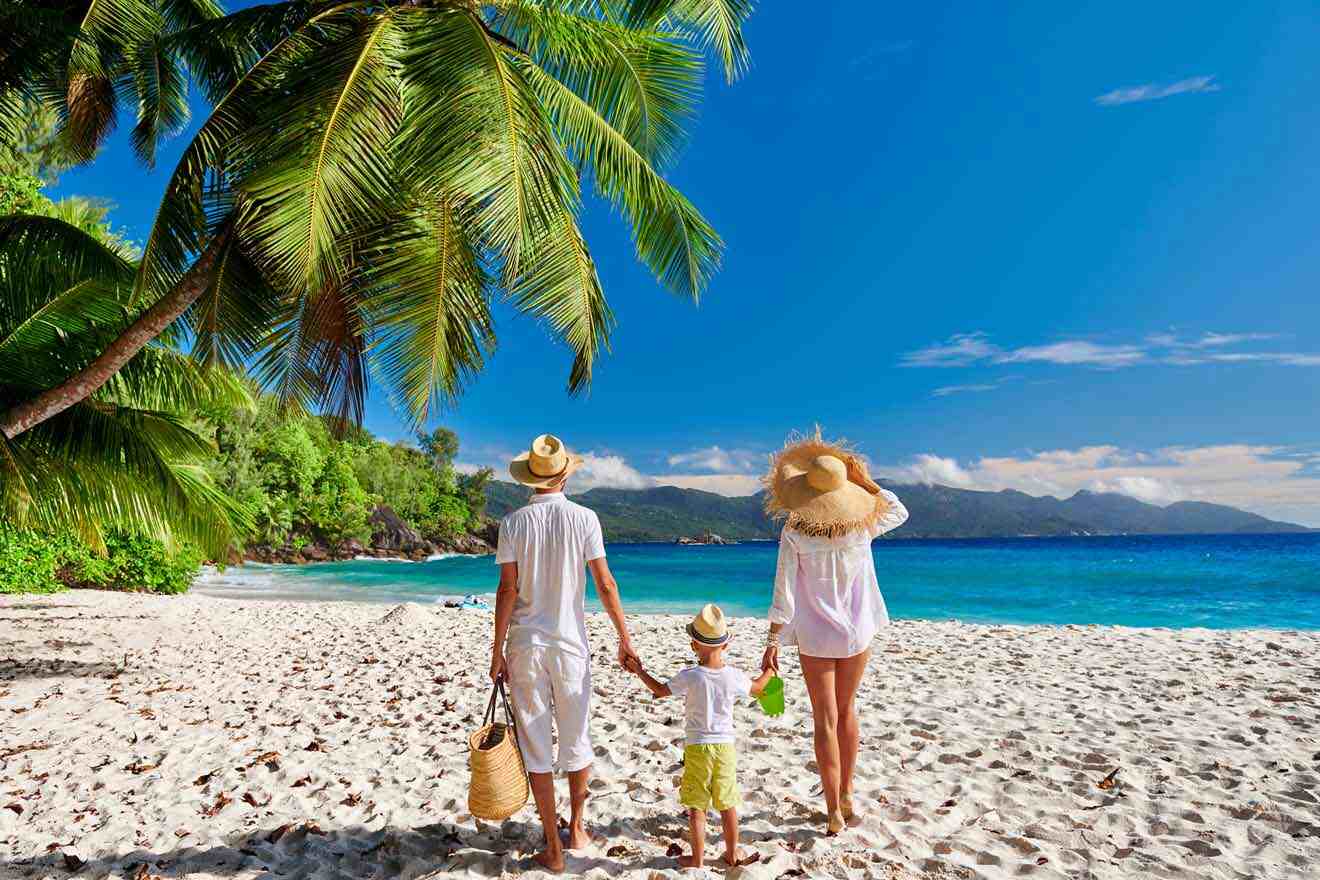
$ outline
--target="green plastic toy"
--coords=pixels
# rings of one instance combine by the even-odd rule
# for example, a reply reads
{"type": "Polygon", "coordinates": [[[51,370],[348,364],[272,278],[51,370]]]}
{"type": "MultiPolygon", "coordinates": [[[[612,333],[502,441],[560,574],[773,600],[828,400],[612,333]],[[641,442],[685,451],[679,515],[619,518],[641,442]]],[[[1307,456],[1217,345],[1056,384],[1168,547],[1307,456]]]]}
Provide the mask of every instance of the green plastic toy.
{"type": "Polygon", "coordinates": [[[762,693],[757,699],[764,712],[769,716],[776,717],[783,714],[785,710],[784,691],[784,682],[777,674],[769,679],[762,693]]]}

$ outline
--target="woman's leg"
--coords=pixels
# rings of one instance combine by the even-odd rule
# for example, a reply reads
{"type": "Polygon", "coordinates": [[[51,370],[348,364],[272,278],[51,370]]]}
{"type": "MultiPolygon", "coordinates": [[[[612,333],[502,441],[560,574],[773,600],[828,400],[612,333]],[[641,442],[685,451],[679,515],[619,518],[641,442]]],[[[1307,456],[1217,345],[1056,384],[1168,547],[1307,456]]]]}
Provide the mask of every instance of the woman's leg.
{"type": "Polygon", "coordinates": [[[869,649],[860,654],[836,661],[834,686],[838,717],[837,735],[840,757],[840,795],[846,806],[845,813],[851,814],[851,796],[859,743],[859,726],[855,706],[855,696],[866,668],[870,653],[869,649]]]}
{"type": "Polygon", "coordinates": [[[837,829],[841,816],[839,812],[840,770],[840,745],[838,739],[839,712],[836,695],[836,660],[831,658],[817,658],[800,654],[800,663],[810,698],[813,715],[815,752],[832,831],[837,829]]]}

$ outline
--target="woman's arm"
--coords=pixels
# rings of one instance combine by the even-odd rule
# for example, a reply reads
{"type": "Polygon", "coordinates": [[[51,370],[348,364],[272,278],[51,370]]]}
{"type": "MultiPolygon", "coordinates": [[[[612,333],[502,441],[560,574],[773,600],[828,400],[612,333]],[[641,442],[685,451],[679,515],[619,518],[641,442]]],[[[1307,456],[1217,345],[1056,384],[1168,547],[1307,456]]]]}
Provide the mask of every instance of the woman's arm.
{"type": "Polygon", "coordinates": [[[895,529],[902,525],[909,517],[909,512],[894,493],[883,488],[879,490],[886,503],[886,509],[872,530],[872,538],[877,537],[895,529]]]}
{"type": "Polygon", "coordinates": [[[762,665],[763,670],[778,669],[779,634],[786,625],[792,622],[795,612],[795,594],[799,561],[796,547],[786,532],[781,534],[773,597],[769,613],[770,628],[762,665]]]}

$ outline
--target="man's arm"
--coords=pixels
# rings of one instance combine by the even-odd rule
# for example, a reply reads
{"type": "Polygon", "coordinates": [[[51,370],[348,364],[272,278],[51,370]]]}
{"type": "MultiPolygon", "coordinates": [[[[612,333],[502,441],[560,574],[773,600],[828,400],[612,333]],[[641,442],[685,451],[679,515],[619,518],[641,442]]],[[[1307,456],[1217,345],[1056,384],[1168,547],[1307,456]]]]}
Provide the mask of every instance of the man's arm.
{"type": "Polygon", "coordinates": [[[597,594],[606,612],[610,618],[619,636],[618,660],[624,668],[628,668],[627,661],[629,657],[637,658],[633,649],[622,607],[617,584],[610,570],[605,556],[589,560],[588,565],[595,583],[597,594]]]}
{"type": "Polygon", "coordinates": [[[501,677],[507,677],[504,653],[504,647],[518,592],[518,565],[515,561],[500,564],[500,579],[496,597],[495,625],[490,673],[491,680],[497,680],[501,677]]]}

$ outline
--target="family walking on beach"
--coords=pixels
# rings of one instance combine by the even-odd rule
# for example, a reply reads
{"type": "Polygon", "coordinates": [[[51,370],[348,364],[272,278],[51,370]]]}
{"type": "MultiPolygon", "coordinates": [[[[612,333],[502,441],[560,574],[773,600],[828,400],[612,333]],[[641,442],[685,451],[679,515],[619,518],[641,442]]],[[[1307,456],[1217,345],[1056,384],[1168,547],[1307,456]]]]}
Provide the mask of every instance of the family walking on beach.
{"type": "Polygon", "coordinates": [[[518,741],[545,836],[545,847],[534,860],[553,873],[565,869],[564,850],[581,849],[591,842],[583,821],[593,754],[590,732],[591,669],[584,610],[586,571],[590,570],[601,603],[619,635],[618,661],[657,697],[681,696],[686,702],[684,768],[678,799],[688,811],[693,852],[680,860],[683,867],[701,867],[704,857],[706,811],[713,806],[721,815],[727,865],[739,864],[737,809],[740,805],[733,713],[736,700],[758,695],[779,669],[780,647],[796,645],[813,713],[815,752],[824,795],[827,834],[839,834],[854,817],[853,780],[860,736],[854,702],[878,629],[889,622],[870,551],[871,540],[901,525],[909,515],[897,497],[871,480],[864,462],[847,447],[823,441],[818,433],[790,443],[773,457],[765,482],[767,512],[784,519],[762,668],[756,679],[724,663],[731,633],[719,607],[708,603],[686,628],[697,663],[662,682],[647,672],[631,641],[616,582],[608,567],[600,522],[593,511],[566,499],[565,483],[583,461],[553,435],[541,435],[509,464],[513,479],[535,491],[528,504],[501,520],[496,560],[500,568],[490,675],[495,682],[507,681],[516,718],[518,741]],[[570,815],[566,839],[560,839],[553,778],[555,768],[569,779],[570,815]],[[553,754],[552,727],[558,730],[558,750],[553,754]]]}

